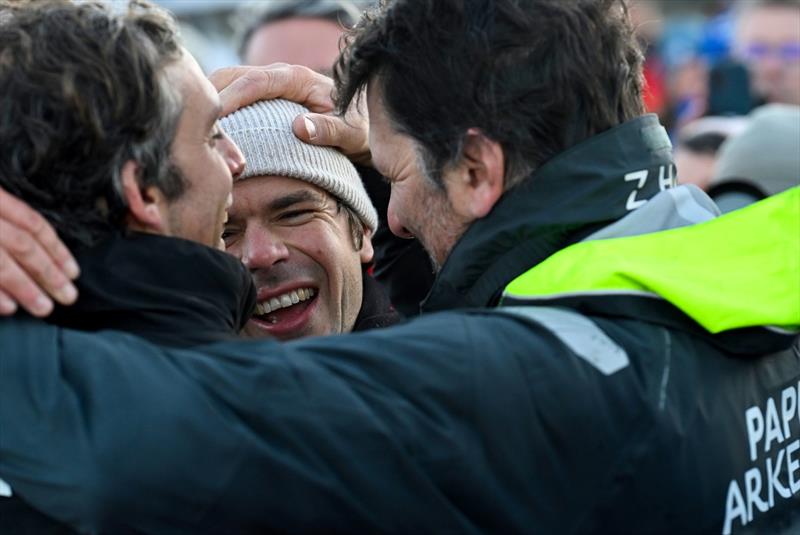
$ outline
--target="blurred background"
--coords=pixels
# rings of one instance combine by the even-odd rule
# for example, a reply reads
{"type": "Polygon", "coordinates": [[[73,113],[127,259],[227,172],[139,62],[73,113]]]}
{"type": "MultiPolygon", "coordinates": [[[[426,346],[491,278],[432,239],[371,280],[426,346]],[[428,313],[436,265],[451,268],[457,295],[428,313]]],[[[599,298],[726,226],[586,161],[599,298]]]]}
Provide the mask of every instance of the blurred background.
{"type": "MultiPolygon", "coordinates": [[[[645,75],[647,86],[645,98],[648,111],[658,114],[674,141],[679,181],[693,183],[713,194],[720,205],[720,196],[726,196],[734,208],[798,183],[800,175],[800,0],[631,0],[631,14],[646,53],[645,75]],[[767,184],[771,178],[745,176],[751,159],[757,159],[760,174],[783,177],[780,184],[767,184]],[[733,162],[719,161],[726,153],[722,145],[743,133],[749,133],[735,150],[726,150],[733,162]],[[780,146],[781,154],[775,157],[776,146],[780,146]]],[[[266,64],[278,61],[302,64],[328,74],[338,51],[337,44],[343,27],[353,24],[372,0],[155,0],[178,17],[185,42],[207,73],[224,66],[239,64],[266,64]]]]}

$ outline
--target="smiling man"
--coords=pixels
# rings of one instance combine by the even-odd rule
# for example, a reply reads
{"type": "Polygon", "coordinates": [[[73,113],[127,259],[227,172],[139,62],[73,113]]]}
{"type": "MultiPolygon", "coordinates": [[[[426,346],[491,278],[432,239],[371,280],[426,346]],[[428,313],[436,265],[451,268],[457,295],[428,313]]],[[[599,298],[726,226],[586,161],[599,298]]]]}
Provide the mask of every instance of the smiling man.
{"type": "MultiPolygon", "coordinates": [[[[70,307],[57,306],[48,321],[88,331],[119,329],[166,345],[184,347],[233,338],[247,319],[255,297],[250,276],[238,261],[221,251],[220,238],[231,201],[232,178],[240,174],[245,166],[241,153],[219,127],[220,99],[192,56],[181,48],[170,16],[145,2],[132,2],[127,13],[116,15],[106,6],[90,2],[0,2],[0,176],[0,185],[40,211],[76,255],[81,275],[77,283],[78,301],[70,307]]],[[[3,483],[0,495],[0,532],[16,533],[58,530],[53,521],[37,512],[3,483]]],[[[55,296],[63,304],[75,299],[75,288],[66,283],[55,296]]],[[[0,232],[19,249],[30,245],[5,226],[0,232]]],[[[12,282],[18,274],[2,268],[2,282],[12,282]]],[[[67,473],[71,468],[62,463],[51,467],[55,473],[67,473]]],[[[44,315],[53,307],[45,301],[34,311],[44,315]]],[[[38,447],[53,447],[45,440],[38,447]]],[[[71,421],[66,428],[82,425],[71,421]]]]}
{"type": "Polygon", "coordinates": [[[247,166],[234,185],[233,200],[224,234],[226,250],[241,260],[252,274],[257,288],[257,306],[243,333],[252,337],[270,336],[284,340],[306,336],[334,334],[390,325],[400,320],[383,291],[366,271],[373,257],[371,237],[378,223],[377,214],[352,163],[335,149],[304,144],[292,133],[292,120],[307,109],[283,99],[256,103],[221,119],[221,125],[246,155],[247,166]]]}

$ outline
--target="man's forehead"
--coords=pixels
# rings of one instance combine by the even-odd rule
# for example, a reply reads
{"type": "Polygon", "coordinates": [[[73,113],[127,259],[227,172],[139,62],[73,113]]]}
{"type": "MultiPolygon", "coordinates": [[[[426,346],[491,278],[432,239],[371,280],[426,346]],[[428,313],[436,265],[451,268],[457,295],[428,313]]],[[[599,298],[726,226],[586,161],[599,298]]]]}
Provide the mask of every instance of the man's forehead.
{"type": "Polygon", "coordinates": [[[800,4],[788,5],[767,5],[755,7],[746,13],[738,23],[738,39],[755,39],[779,42],[783,40],[795,40],[800,37],[800,26],[797,21],[800,17],[800,4]]]}
{"type": "Polygon", "coordinates": [[[167,75],[171,83],[178,87],[183,100],[184,111],[188,111],[205,119],[216,120],[221,115],[222,107],[217,91],[203,73],[196,59],[184,48],[180,59],[167,67],[167,75]]]}
{"type": "Polygon", "coordinates": [[[374,163],[377,169],[382,169],[386,167],[386,162],[381,160],[389,154],[384,154],[384,148],[391,148],[391,140],[389,139],[394,132],[387,115],[380,86],[375,77],[370,80],[367,89],[367,104],[369,115],[370,130],[369,131],[369,142],[372,153],[374,163]]]}

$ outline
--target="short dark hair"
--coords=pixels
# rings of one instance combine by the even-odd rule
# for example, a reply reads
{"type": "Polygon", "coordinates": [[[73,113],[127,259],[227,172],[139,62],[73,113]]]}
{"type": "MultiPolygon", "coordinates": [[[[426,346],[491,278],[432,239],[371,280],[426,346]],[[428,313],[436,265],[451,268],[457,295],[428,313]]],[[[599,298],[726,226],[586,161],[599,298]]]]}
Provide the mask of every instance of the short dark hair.
{"type": "Polygon", "coordinates": [[[315,18],[324,19],[342,25],[346,28],[352,27],[357,21],[359,17],[359,11],[356,5],[350,0],[273,0],[255,8],[247,7],[240,12],[237,17],[237,25],[244,27],[244,31],[240,34],[238,51],[240,59],[244,60],[248,45],[255,31],[268,24],[278,21],[291,18],[315,18]]]}
{"type": "Polygon", "coordinates": [[[502,144],[506,160],[505,188],[512,187],[549,159],[582,140],[644,113],[642,98],[642,54],[629,21],[624,0],[388,0],[366,15],[347,38],[347,44],[334,68],[336,106],[341,113],[372,78],[376,78],[383,96],[383,103],[394,127],[418,142],[421,158],[429,178],[441,186],[441,170],[461,159],[463,138],[468,128],[478,127],[487,137],[502,144]]]}
{"type": "Polygon", "coordinates": [[[120,170],[127,160],[137,161],[141,186],[158,186],[169,200],[181,195],[186,185],[179,175],[170,170],[170,148],[182,107],[180,94],[170,86],[163,68],[182,56],[173,19],[164,11],[144,1],[131,1],[126,14],[114,14],[109,6],[93,2],[74,3],[66,0],[0,1],[0,184],[44,215],[70,247],[89,246],[124,225],[127,208],[122,192],[120,170]]]}

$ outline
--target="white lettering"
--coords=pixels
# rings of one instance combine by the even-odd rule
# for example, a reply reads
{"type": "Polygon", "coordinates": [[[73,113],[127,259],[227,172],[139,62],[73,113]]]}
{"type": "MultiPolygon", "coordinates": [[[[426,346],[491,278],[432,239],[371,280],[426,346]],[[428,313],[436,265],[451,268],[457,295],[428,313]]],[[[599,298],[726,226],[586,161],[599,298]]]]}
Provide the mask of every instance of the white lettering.
{"type": "Polygon", "coordinates": [[[774,506],[774,490],[777,490],[779,495],[784,498],[792,497],[789,489],[782,485],[779,478],[780,472],[780,468],[784,454],[784,449],[780,449],[773,468],[772,460],[769,456],[766,460],[766,464],[768,484],[768,499],[770,508],[774,506]]]}
{"type": "Polygon", "coordinates": [[[674,166],[671,164],[667,166],[660,166],[659,171],[659,185],[660,191],[670,188],[675,187],[675,179],[674,166]]]}
{"type": "Polygon", "coordinates": [[[789,484],[792,494],[800,493],[800,479],[795,481],[794,474],[800,467],[800,460],[792,459],[792,454],[800,448],[800,438],[791,443],[786,447],[787,463],[789,478],[789,484]]]}
{"type": "Polygon", "coordinates": [[[784,441],[784,437],[781,431],[778,413],[774,399],[770,397],[767,401],[766,412],[766,425],[765,452],[769,452],[773,441],[776,440],[779,444],[784,441]]]}
{"type": "Polygon", "coordinates": [[[741,491],[736,480],[732,480],[729,485],[726,502],[726,509],[722,535],[730,535],[734,518],[739,517],[742,526],[747,525],[746,509],[741,491]]]}
{"type": "Polygon", "coordinates": [[[796,387],[793,385],[782,390],[779,397],[776,392],[773,396],[765,398],[766,404],[763,410],[757,405],[750,406],[745,412],[745,424],[749,446],[750,460],[756,462],[761,453],[763,461],[756,466],[751,466],[744,474],[743,480],[732,479],[728,488],[723,534],[730,534],[738,517],[743,527],[753,521],[757,510],[762,513],[768,512],[780,498],[789,499],[800,492],[800,439],[794,439],[797,435],[793,433],[794,419],[800,419],[800,381],[796,387]],[[766,490],[766,495],[762,498],[762,490],[766,490]],[[770,452],[774,445],[776,451],[770,452]],[[759,448],[760,442],[763,449],[759,448]]]}
{"type": "Polygon", "coordinates": [[[783,433],[787,439],[790,435],[790,422],[797,410],[797,401],[798,394],[794,387],[788,387],[782,391],[781,398],[781,417],[783,425],[783,433]]]}
{"type": "Polygon", "coordinates": [[[626,203],[626,209],[630,211],[638,208],[646,203],[646,200],[642,200],[636,199],[636,193],[644,187],[648,176],[648,170],[643,170],[629,173],[624,176],[624,181],[629,181],[638,180],[637,189],[631,192],[626,203]]]}
{"type": "Polygon", "coordinates": [[[762,414],[758,406],[748,408],[745,414],[746,420],[747,430],[750,448],[750,457],[751,461],[755,461],[757,457],[757,452],[756,447],[759,441],[763,438],[764,428],[764,423],[762,414]]]}
{"type": "Polygon", "coordinates": [[[753,467],[745,473],[745,479],[747,506],[748,522],[753,520],[753,507],[754,503],[760,512],[766,512],[769,508],[767,503],[761,499],[760,494],[762,485],[760,469],[753,467]]]}

